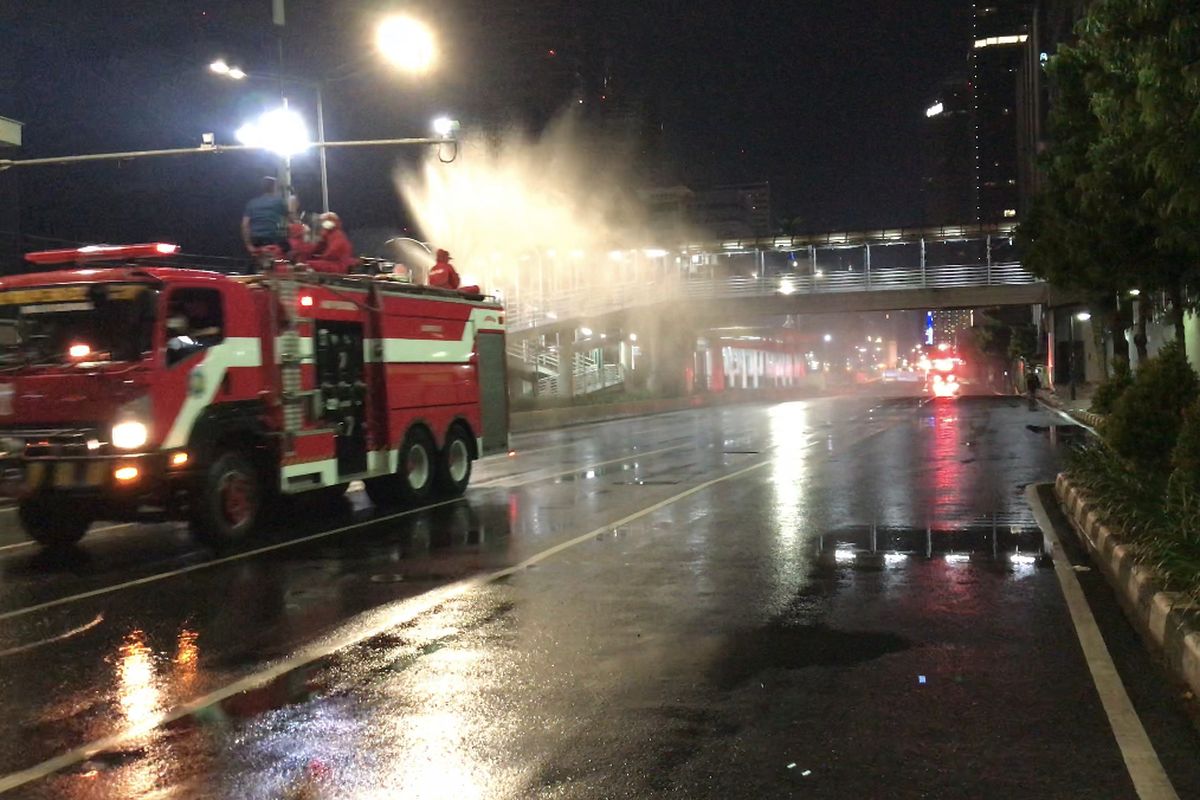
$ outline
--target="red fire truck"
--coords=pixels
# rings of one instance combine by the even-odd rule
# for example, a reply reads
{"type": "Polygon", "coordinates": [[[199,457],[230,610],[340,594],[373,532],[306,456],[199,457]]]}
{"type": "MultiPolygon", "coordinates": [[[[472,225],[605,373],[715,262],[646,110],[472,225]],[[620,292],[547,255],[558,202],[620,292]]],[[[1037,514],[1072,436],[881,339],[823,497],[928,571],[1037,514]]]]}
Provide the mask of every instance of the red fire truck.
{"type": "Polygon", "coordinates": [[[26,259],[51,270],[0,279],[0,487],[18,502],[19,517],[28,535],[46,546],[63,546],[79,540],[94,520],[186,519],[200,540],[220,545],[251,533],[265,504],[309,492],[337,493],[361,479],[375,504],[411,504],[464,492],[476,457],[508,447],[503,308],[487,297],[396,282],[384,276],[327,276],[296,272],[284,262],[262,275],[232,276],[174,263],[175,245],[151,244],[39,252],[26,259]]]}

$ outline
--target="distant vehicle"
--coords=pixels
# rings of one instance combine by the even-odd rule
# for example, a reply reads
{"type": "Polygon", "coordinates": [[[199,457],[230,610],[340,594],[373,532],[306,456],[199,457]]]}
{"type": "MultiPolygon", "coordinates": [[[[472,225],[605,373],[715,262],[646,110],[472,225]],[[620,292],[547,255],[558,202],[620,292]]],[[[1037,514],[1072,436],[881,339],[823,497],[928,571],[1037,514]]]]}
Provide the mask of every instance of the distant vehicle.
{"type": "Polygon", "coordinates": [[[954,398],[961,394],[962,386],[958,373],[962,365],[962,360],[947,354],[943,354],[931,361],[927,376],[927,390],[938,398],[954,398]]]}

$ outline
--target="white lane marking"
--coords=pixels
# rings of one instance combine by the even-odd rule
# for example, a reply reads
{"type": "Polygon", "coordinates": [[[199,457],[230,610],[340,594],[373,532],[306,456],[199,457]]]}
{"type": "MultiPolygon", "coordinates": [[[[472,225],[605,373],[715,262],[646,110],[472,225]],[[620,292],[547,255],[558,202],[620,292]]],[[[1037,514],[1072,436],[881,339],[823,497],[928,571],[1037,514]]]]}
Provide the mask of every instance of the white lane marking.
{"type": "MultiPolygon", "coordinates": [[[[453,498],[448,500],[363,521],[306,536],[253,549],[240,553],[92,590],[0,613],[0,622],[82,600],[106,595],[129,588],[148,584],[254,556],[383,523],[428,510],[460,502],[462,498],[453,498]]],[[[509,488],[513,488],[548,480],[544,477],[534,477],[515,484],[509,488]]],[[[582,466],[569,472],[585,471],[600,464],[582,466]]],[[[640,454],[622,460],[644,456],[649,454],[640,454]]],[[[472,488],[486,488],[486,485],[478,485],[472,488]]]]}
{"type": "Polygon", "coordinates": [[[698,485],[652,505],[536,554],[513,566],[484,575],[465,579],[400,602],[378,612],[368,612],[375,620],[343,626],[353,631],[325,641],[312,644],[265,670],[257,672],[129,728],[90,742],[23,770],[0,777],[0,793],[19,787],[91,758],[100,753],[117,749],[125,742],[241,693],[259,688],[287,673],[334,653],[376,637],[397,626],[405,624],[470,590],[512,575],[567,549],[592,540],[599,535],[627,524],[720,483],[738,478],[771,464],[769,459],[698,485]]]}
{"type": "Polygon", "coordinates": [[[1027,500],[1044,535],[1050,543],[1055,570],[1064,594],[1072,620],[1090,672],[1130,776],[1140,800],[1178,800],[1178,795],[1168,777],[1127,693],[1073,568],[1064,552],[1053,524],[1043,506],[1034,483],[1026,487],[1027,500]]]}
{"type": "Polygon", "coordinates": [[[93,620],[89,622],[58,635],[34,642],[0,651],[0,658],[31,650],[44,645],[64,640],[96,627],[103,622],[104,614],[99,612],[93,620]]]}
{"type": "MultiPolygon", "coordinates": [[[[137,523],[122,523],[103,526],[89,530],[89,535],[95,534],[127,527],[131,527],[137,523]]],[[[21,548],[30,547],[38,544],[34,541],[25,541],[21,542],[0,546],[0,552],[21,548]]]]}
{"type": "MultiPolygon", "coordinates": [[[[537,475],[525,482],[548,480],[613,464],[632,460],[642,457],[647,457],[694,447],[695,443],[691,443],[638,453],[632,455],[600,462],[556,473],[537,475]]],[[[504,476],[489,479],[471,485],[471,488],[487,488],[503,484],[507,481],[520,477],[515,475],[510,477],[504,476]]],[[[540,470],[533,470],[534,474],[540,470]]]]}

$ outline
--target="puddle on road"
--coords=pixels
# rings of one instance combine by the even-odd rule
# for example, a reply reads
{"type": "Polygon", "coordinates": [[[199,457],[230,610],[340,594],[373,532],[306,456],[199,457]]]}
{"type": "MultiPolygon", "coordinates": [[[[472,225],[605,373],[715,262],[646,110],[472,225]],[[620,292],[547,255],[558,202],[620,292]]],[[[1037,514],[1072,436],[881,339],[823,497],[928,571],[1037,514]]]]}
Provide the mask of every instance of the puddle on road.
{"type": "Polygon", "coordinates": [[[555,478],[555,483],[570,483],[601,478],[611,475],[617,475],[637,470],[639,466],[637,462],[632,462],[602,466],[564,475],[555,478]]]}
{"type": "Polygon", "coordinates": [[[764,627],[732,635],[725,649],[726,656],[715,663],[710,678],[722,690],[734,689],[758,673],[771,669],[793,670],[816,666],[827,667],[851,666],[909,648],[912,643],[899,635],[883,632],[837,630],[822,624],[798,625],[776,619],[764,627]]]}
{"type": "Polygon", "coordinates": [[[1079,425],[1060,425],[1056,424],[1040,426],[1027,423],[1026,429],[1033,433],[1047,436],[1052,444],[1059,445],[1072,445],[1085,443],[1091,439],[1091,433],[1079,425]]]}
{"type": "Polygon", "coordinates": [[[1042,532],[1036,527],[1004,521],[997,518],[995,522],[953,527],[901,528],[887,528],[879,526],[856,526],[829,532],[816,540],[817,564],[824,569],[835,568],[876,569],[899,567],[912,560],[943,560],[949,563],[979,562],[1023,567],[1042,562],[1046,556],[1042,532]]]}

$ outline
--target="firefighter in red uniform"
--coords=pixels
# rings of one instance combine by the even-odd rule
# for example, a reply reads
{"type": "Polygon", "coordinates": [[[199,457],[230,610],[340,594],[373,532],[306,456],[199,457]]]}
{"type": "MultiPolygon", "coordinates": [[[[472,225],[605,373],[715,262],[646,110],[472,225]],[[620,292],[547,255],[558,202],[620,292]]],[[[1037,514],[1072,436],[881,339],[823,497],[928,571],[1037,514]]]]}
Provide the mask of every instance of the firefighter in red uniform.
{"type": "Polygon", "coordinates": [[[450,263],[450,255],[445,249],[438,249],[436,255],[436,262],[429,272],[428,279],[428,284],[433,287],[451,289],[459,289],[460,280],[458,273],[450,263]]]}
{"type": "Polygon", "coordinates": [[[326,212],[320,216],[321,238],[309,255],[308,264],[313,271],[335,274],[347,274],[349,270],[357,261],[353,253],[353,246],[342,228],[340,218],[334,212],[326,212]]]}
{"type": "Polygon", "coordinates": [[[288,233],[289,257],[294,261],[300,261],[306,259],[315,245],[309,242],[309,227],[302,223],[297,222],[289,224],[288,233]]]}

